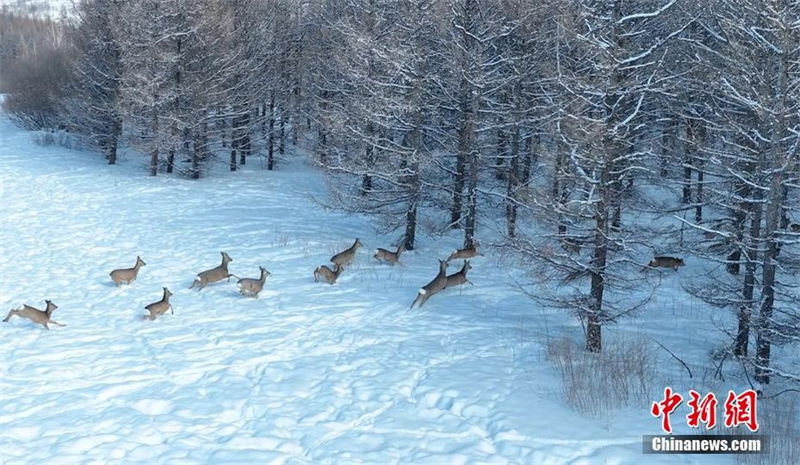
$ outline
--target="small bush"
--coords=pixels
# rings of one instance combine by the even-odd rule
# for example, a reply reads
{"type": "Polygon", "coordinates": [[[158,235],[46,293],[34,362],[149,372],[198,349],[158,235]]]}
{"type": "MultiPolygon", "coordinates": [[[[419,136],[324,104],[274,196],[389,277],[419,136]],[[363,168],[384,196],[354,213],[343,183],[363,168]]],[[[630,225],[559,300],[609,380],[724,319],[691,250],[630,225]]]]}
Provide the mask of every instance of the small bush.
{"type": "Polygon", "coordinates": [[[61,130],[57,131],[40,131],[33,133],[32,139],[35,144],[46,147],[51,146],[61,146],[69,149],[80,148],[79,144],[76,144],[72,135],[65,131],[61,130]]]}
{"type": "Polygon", "coordinates": [[[649,347],[642,340],[607,345],[601,353],[589,353],[568,339],[564,338],[549,343],[547,347],[547,357],[555,366],[562,380],[562,387],[567,403],[581,412],[592,415],[598,415],[616,408],[638,405],[645,405],[651,401],[655,371],[654,358],[649,347]]]}
{"type": "Polygon", "coordinates": [[[4,86],[8,93],[3,103],[4,109],[15,123],[23,128],[35,130],[56,128],[61,125],[60,110],[64,97],[64,92],[70,75],[68,58],[64,50],[54,49],[44,49],[34,55],[18,58],[12,69],[4,71],[3,78],[4,86]]]}
{"type": "MultiPolygon", "coordinates": [[[[735,456],[735,464],[740,465],[795,465],[800,464],[800,425],[797,420],[798,416],[798,397],[787,394],[771,399],[758,400],[758,419],[760,428],[758,434],[767,436],[768,443],[766,452],[758,454],[741,454],[735,456]]],[[[720,434],[727,434],[724,429],[720,434]]],[[[737,432],[730,432],[730,434],[737,434],[737,432]]]]}

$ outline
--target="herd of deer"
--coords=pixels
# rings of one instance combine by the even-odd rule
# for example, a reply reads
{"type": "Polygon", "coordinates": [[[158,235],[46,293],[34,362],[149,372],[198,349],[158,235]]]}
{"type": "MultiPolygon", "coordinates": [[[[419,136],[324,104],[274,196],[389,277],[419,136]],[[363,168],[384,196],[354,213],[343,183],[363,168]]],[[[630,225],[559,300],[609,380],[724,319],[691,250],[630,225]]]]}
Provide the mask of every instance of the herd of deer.
{"type": "MultiPolygon", "coordinates": [[[[445,289],[472,282],[467,279],[467,273],[471,268],[469,258],[481,255],[475,246],[454,251],[446,260],[439,260],[439,271],[435,278],[420,289],[409,310],[416,305],[421,306],[432,296],[445,289]],[[447,276],[446,271],[449,261],[464,258],[464,263],[460,271],[447,276]]],[[[334,284],[344,269],[354,261],[357,249],[364,245],[357,238],[351,247],[333,256],[330,260],[333,265],[333,269],[323,265],[315,269],[313,274],[315,283],[323,280],[329,284],[334,284]]],[[[51,319],[52,312],[58,308],[52,301],[46,299],[46,310],[41,310],[25,304],[20,308],[11,310],[3,321],[8,322],[12,316],[29,319],[49,330],[49,324],[65,326],[51,319]]],[[[228,264],[234,260],[223,250],[221,265],[197,274],[190,288],[201,290],[210,284],[237,276],[229,272],[228,264]]],[[[266,280],[271,273],[260,266],[260,278],[238,278],[237,286],[241,295],[257,297],[263,288],[266,280]]],[[[135,264],[132,268],[115,269],[109,274],[115,285],[129,284],[135,281],[142,266],[147,265],[138,255],[135,264]]],[[[165,286],[160,300],[144,307],[150,313],[144,318],[154,320],[169,310],[173,313],[169,299],[174,294],[165,286]]],[[[406,249],[401,244],[394,252],[378,247],[373,257],[380,261],[388,263],[393,266],[398,263],[401,253],[406,249]]]]}

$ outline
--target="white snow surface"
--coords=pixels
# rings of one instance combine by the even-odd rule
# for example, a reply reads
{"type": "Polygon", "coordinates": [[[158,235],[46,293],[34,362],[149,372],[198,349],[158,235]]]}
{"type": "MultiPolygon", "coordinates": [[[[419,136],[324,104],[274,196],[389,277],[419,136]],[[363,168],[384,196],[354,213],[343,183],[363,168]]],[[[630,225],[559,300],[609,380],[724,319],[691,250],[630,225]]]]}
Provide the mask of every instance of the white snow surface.
{"type": "MultiPolygon", "coordinates": [[[[646,407],[622,410],[602,419],[586,417],[565,406],[558,376],[544,357],[545,340],[566,333],[580,341],[581,328],[571,315],[543,309],[517,290],[513,281],[525,276],[498,263],[490,256],[474,259],[469,285],[433,296],[422,308],[407,311],[420,286],[437,274],[437,261],[459,245],[457,232],[445,239],[420,236],[417,250],[406,252],[395,268],[372,259],[370,249],[393,245],[371,227],[372,218],[323,209],[308,197],[326,195],[321,177],[298,156],[272,173],[259,168],[256,158],[244,170],[195,181],[166,176],[148,177],[137,155],[123,156],[118,166],[108,166],[97,154],[35,145],[28,134],[0,118],[0,312],[27,303],[43,309],[46,298],[59,305],[52,318],[68,326],[46,330],[18,317],[0,326],[0,464],[114,463],[181,464],[269,464],[396,463],[445,464],[731,463],[730,456],[641,456],[641,435],[659,433],[659,422],[646,407]],[[197,272],[216,266],[224,249],[234,259],[229,270],[241,277],[257,277],[259,265],[272,272],[258,300],[238,295],[234,279],[197,291],[188,289],[197,272]],[[359,237],[366,246],[334,286],[313,282],[312,271],[359,237]],[[115,288],[107,275],[112,269],[133,266],[137,254],[147,261],[134,284],[115,288]],[[146,322],[144,306],[161,298],[163,285],[172,290],[174,313],[146,322]]],[[[692,316],[702,327],[688,326],[677,343],[689,361],[705,358],[705,345],[690,353],[688,347],[722,335],[708,337],[709,318],[701,309],[676,306],[673,293],[653,309],[605,332],[606,338],[652,326],[669,335],[674,320],[692,316]]],[[[677,431],[687,431],[679,416],[672,416],[677,431]]],[[[665,287],[679,276],[666,273],[665,287]]],[[[678,379],[683,369],[669,364],[678,379]]]]}

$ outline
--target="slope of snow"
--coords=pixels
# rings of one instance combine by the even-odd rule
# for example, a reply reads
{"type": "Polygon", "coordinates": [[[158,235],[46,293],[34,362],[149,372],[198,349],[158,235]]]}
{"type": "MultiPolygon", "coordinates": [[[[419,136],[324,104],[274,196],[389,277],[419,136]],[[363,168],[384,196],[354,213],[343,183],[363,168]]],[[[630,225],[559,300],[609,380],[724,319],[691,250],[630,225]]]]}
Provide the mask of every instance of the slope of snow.
{"type": "MultiPolygon", "coordinates": [[[[417,250],[404,254],[400,267],[383,266],[371,258],[373,248],[391,245],[371,228],[370,219],[321,209],[307,195],[324,196],[322,180],[297,157],[274,173],[253,167],[197,181],[147,176],[133,155],[110,167],[96,155],[31,144],[29,135],[0,120],[0,310],[27,303],[42,308],[48,298],[59,306],[52,317],[68,326],[47,331],[18,317],[0,326],[0,463],[268,463],[285,464],[368,463],[528,464],[641,463],[641,435],[660,432],[647,407],[616,412],[611,418],[589,419],[564,406],[558,378],[543,356],[546,340],[566,333],[580,340],[580,326],[567,314],[545,311],[517,291],[512,281],[524,277],[488,258],[475,259],[470,285],[432,297],[424,307],[406,312],[418,289],[436,274],[436,258],[446,256],[459,242],[455,235],[443,241],[422,236],[417,250]],[[259,264],[273,273],[259,299],[239,297],[233,283],[222,282],[199,292],[188,289],[196,272],[218,265],[221,249],[233,256],[230,271],[240,276],[257,276],[259,264]],[[357,238],[367,245],[336,285],[313,283],[312,270],[357,238]],[[111,269],[132,266],[138,253],[147,263],[133,285],[115,288],[107,275],[111,269]],[[160,299],[162,285],[172,289],[174,314],[144,322],[144,305],[160,299]]],[[[668,290],[656,309],[605,333],[609,338],[658,326],[667,334],[670,322],[690,315],[711,329],[710,317],[694,306],[686,313],[668,290]]],[[[730,456],[646,456],[648,463],[730,463],[730,456]]],[[[697,327],[673,342],[686,347],[709,338],[697,327]]],[[[704,358],[707,347],[698,344],[689,361],[704,358]]],[[[664,281],[678,288],[676,276],[665,275],[664,281]]]]}

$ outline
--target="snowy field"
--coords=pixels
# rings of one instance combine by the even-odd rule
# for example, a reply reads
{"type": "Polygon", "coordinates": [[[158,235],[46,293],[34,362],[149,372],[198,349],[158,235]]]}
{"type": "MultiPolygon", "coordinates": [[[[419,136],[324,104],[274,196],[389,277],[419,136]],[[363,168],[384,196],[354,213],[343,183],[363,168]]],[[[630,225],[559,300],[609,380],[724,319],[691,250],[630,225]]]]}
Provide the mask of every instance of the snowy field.
{"type": "MultiPolygon", "coordinates": [[[[543,309],[515,289],[514,280],[525,277],[489,257],[475,259],[469,286],[435,295],[422,309],[406,312],[418,289],[436,274],[436,258],[445,256],[460,243],[456,233],[444,240],[421,236],[418,249],[403,255],[401,267],[382,265],[370,257],[375,246],[388,247],[394,238],[377,236],[368,218],[324,210],[308,198],[326,195],[321,178],[297,156],[274,172],[262,171],[254,158],[246,170],[196,181],[147,176],[138,156],[124,155],[119,166],[107,166],[99,155],[32,144],[31,135],[1,119],[0,130],[0,312],[27,303],[43,309],[45,298],[59,305],[52,317],[68,326],[46,330],[18,317],[0,326],[0,464],[112,463],[317,464],[339,463],[500,464],[596,464],[679,463],[732,463],[731,456],[641,456],[641,435],[659,433],[659,421],[650,416],[648,406],[618,410],[601,418],[589,418],[565,406],[558,375],[545,357],[546,341],[566,335],[580,342],[581,328],[571,315],[543,309]],[[196,272],[218,265],[222,249],[234,259],[229,268],[238,276],[257,276],[260,264],[273,273],[259,299],[239,297],[233,281],[212,285],[201,292],[188,289],[196,272]],[[357,237],[366,245],[335,286],[313,283],[312,270],[357,237]],[[111,269],[132,266],[138,253],[147,263],[133,285],[115,288],[107,275],[111,269]],[[162,285],[172,289],[174,314],[144,322],[144,305],[160,299],[162,285]]],[[[693,272],[689,265],[680,274],[666,273],[652,307],[605,332],[608,341],[645,330],[679,352],[702,374],[710,348],[723,339],[708,309],[689,301],[679,288],[680,275],[693,272]]],[[[684,393],[692,385],[674,360],[664,354],[660,375],[684,393]]],[[[675,432],[686,432],[686,425],[676,416],[675,432]]]]}

